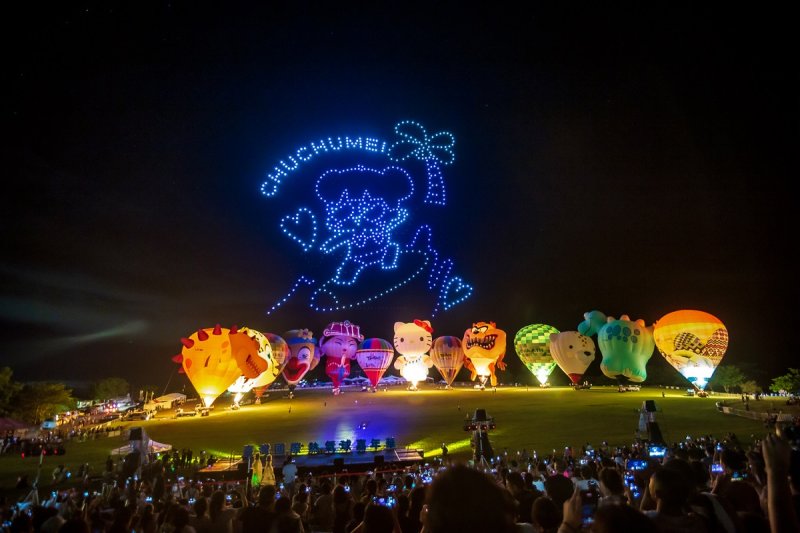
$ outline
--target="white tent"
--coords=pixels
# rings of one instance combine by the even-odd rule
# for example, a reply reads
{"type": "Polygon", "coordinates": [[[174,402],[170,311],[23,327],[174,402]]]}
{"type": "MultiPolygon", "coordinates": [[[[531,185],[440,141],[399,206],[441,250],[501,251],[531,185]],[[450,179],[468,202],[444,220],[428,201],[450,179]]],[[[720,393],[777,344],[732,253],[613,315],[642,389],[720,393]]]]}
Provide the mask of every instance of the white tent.
{"type": "MultiPolygon", "coordinates": [[[[168,444],[161,443],[151,440],[149,440],[147,447],[147,453],[158,453],[168,451],[172,449],[172,445],[168,444]]],[[[128,444],[112,450],[111,453],[113,455],[126,455],[133,450],[133,444],[128,444]]]]}
{"type": "Polygon", "coordinates": [[[170,393],[165,395],[154,398],[151,402],[155,403],[158,409],[170,409],[185,402],[187,398],[186,394],[178,393],[170,393]]]}

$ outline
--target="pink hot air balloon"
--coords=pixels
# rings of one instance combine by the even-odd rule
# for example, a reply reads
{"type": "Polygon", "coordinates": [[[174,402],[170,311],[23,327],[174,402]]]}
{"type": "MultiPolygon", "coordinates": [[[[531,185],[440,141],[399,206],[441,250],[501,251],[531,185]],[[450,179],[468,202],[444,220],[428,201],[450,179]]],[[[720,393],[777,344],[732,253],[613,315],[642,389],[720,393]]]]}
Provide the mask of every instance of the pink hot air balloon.
{"type": "Polygon", "coordinates": [[[365,340],[356,352],[356,358],[358,363],[371,383],[374,392],[375,392],[379,381],[391,363],[394,356],[394,350],[391,343],[383,339],[377,338],[371,338],[365,340]]]}

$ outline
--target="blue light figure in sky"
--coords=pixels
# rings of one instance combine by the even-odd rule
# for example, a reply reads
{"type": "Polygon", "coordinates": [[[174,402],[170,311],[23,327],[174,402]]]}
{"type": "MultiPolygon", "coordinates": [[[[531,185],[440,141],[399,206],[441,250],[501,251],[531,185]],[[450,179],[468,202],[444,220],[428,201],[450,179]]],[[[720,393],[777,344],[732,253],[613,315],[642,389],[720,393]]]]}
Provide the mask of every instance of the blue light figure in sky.
{"type": "Polygon", "coordinates": [[[303,162],[337,152],[369,157],[384,156],[389,164],[380,168],[358,164],[325,170],[314,183],[315,196],[322,203],[318,208],[300,206],[282,218],[280,223],[282,231],[306,252],[319,251],[331,267],[330,279],[318,284],[311,275],[302,275],[286,296],[277,302],[266,314],[272,314],[302,286],[313,287],[308,306],[318,311],[332,311],[356,308],[399,290],[415,280],[426,279],[426,288],[436,296],[431,316],[456,305],[472,295],[473,288],[460,277],[452,275],[453,263],[449,258],[442,258],[432,244],[432,229],[427,225],[414,226],[410,219],[409,204],[415,197],[414,177],[404,161],[424,161],[427,175],[427,191],[423,203],[443,207],[445,203],[444,181],[439,165],[452,164],[454,139],[450,133],[442,132],[429,136],[421,125],[406,120],[394,127],[399,140],[390,146],[376,138],[348,137],[316,141],[300,148],[292,155],[278,162],[262,187],[262,193],[269,198],[276,195],[282,180],[296,172],[303,162]],[[317,245],[318,218],[324,218],[325,239],[317,245]],[[364,289],[378,285],[378,289],[364,289]]]}

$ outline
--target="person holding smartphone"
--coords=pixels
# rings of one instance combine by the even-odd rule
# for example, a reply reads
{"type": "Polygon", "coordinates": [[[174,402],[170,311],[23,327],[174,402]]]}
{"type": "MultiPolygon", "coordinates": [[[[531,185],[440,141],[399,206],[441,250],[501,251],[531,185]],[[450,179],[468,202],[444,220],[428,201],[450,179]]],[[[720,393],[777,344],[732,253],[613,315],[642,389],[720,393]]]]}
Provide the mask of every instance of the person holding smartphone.
{"type": "Polygon", "coordinates": [[[233,520],[238,518],[240,511],[248,506],[246,493],[244,489],[238,490],[242,504],[240,508],[233,508],[227,498],[228,494],[221,490],[217,490],[212,494],[209,505],[209,515],[211,522],[211,533],[233,533],[233,520]]]}

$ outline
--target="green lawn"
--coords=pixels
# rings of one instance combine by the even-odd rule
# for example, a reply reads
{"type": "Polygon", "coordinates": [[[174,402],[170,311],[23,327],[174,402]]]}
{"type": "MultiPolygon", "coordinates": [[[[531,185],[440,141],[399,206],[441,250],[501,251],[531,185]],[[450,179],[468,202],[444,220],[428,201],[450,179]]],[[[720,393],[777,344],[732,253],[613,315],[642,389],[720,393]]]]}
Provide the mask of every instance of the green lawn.
{"type": "MultiPolygon", "coordinates": [[[[577,391],[564,387],[547,389],[519,387],[483,391],[466,388],[447,390],[433,388],[412,392],[397,388],[372,394],[354,390],[337,397],[323,390],[299,390],[291,401],[281,393],[274,393],[260,405],[248,405],[235,412],[226,409],[222,398],[210,417],[167,418],[165,414],[147,422],[131,422],[124,425],[141,425],[155,441],[172,444],[175,448],[191,447],[196,454],[202,449],[220,455],[240,455],[245,444],[284,443],[317,441],[323,447],[325,440],[364,439],[395,437],[398,447],[423,448],[428,455],[438,454],[442,442],[447,442],[451,455],[469,454],[469,435],[462,427],[464,416],[482,407],[496,420],[497,428],[489,435],[497,453],[507,449],[510,455],[523,448],[542,452],[606,440],[613,445],[633,442],[638,422],[638,411],[645,399],[654,399],[658,408],[657,418],[666,439],[671,442],[681,440],[688,434],[721,436],[732,431],[743,441],[763,435],[765,430],[760,422],[724,415],[716,410],[714,402],[726,395],[704,398],[688,397],[681,391],[667,391],[664,399],[660,388],[644,388],[639,392],[618,393],[615,387],[600,387],[577,391]],[[357,429],[360,423],[367,423],[366,429],[357,429]]],[[[52,469],[61,461],[75,471],[82,462],[89,462],[95,472],[100,471],[111,449],[127,443],[119,438],[102,438],[97,440],[68,443],[66,456],[45,458],[40,487],[47,487],[52,469]]],[[[20,474],[35,475],[37,460],[0,455],[0,490],[12,487],[20,474]]]]}

